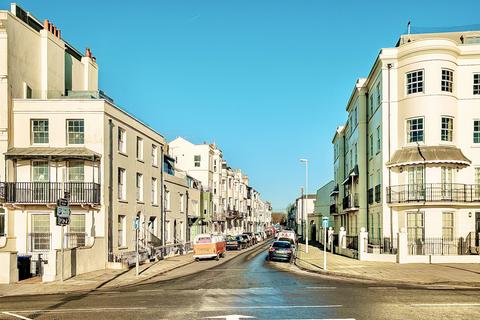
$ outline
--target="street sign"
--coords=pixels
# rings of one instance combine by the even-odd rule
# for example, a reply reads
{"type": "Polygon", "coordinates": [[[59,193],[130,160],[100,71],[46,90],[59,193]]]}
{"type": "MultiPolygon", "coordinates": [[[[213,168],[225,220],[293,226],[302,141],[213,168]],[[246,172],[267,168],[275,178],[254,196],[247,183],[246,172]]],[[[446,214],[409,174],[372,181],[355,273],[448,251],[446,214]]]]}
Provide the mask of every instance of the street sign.
{"type": "Polygon", "coordinates": [[[322,227],[324,228],[328,228],[329,220],[329,218],[327,217],[322,217],[322,227]]]}
{"type": "Polygon", "coordinates": [[[70,221],[70,220],[69,216],[68,218],[60,217],[57,216],[56,220],[56,224],[59,226],[64,226],[69,225],[70,221]]]}
{"type": "Polygon", "coordinates": [[[68,199],[64,198],[59,198],[57,201],[57,206],[62,206],[67,207],[69,206],[69,202],[68,199]]]}
{"type": "Polygon", "coordinates": [[[70,215],[71,211],[69,207],[61,206],[57,206],[56,209],[56,216],[62,218],[70,218],[70,215]]]}
{"type": "Polygon", "coordinates": [[[138,218],[134,219],[133,224],[134,229],[137,230],[139,229],[140,225],[140,219],[137,217],[138,218]]]}

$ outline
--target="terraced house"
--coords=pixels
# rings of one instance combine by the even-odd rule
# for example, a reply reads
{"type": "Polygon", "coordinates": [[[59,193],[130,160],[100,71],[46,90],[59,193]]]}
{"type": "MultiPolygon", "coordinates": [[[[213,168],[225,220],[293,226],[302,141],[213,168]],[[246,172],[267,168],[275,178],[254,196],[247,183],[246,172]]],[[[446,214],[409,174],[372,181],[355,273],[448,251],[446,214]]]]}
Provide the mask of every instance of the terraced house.
{"type": "Polygon", "coordinates": [[[397,234],[403,230],[408,233],[408,252],[413,255],[454,255],[478,253],[480,228],[480,31],[475,31],[419,34],[405,34],[400,37],[395,47],[381,50],[367,78],[360,78],[354,86],[346,108],[348,119],[346,123],[337,129],[333,139],[335,186],[332,191],[330,212],[334,215],[336,232],[343,226],[349,235],[357,235],[362,227],[368,231],[368,241],[371,247],[391,252],[395,251],[397,234]]]}
{"type": "Polygon", "coordinates": [[[13,3],[10,11],[0,11],[0,47],[2,60],[0,64],[0,164],[6,168],[1,174],[0,242],[0,282],[13,282],[18,279],[17,256],[23,256],[31,261],[30,269],[19,278],[38,275],[45,281],[60,279],[60,249],[63,241],[66,248],[64,277],[108,267],[131,256],[135,249],[134,220],[140,219],[142,251],[146,257],[152,237],[160,237],[162,213],[161,192],[163,184],[161,167],[162,149],[165,143],[163,136],[117,106],[98,88],[98,63],[88,48],[83,55],[62,38],[60,29],[46,19],[43,23],[13,3]],[[69,194],[72,212],[71,221],[64,238],[54,216],[56,200],[69,194]]]}

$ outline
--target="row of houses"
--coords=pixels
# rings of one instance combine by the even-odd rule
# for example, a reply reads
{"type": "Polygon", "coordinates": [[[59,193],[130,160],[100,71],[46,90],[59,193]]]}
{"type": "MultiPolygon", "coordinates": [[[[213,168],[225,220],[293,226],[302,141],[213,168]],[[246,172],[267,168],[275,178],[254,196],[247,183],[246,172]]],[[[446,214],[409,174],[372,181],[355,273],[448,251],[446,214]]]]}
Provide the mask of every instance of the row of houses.
{"type": "Polygon", "coordinates": [[[106,268],[116,268],[135,259],[135,247],[138,239],[142,260],[161,258],[165,255],[187,249],[189,241],[199,232],[238,233],[245,231],[259,231],[271,224],[271,207],[249,183],[248,177],[238,169],[232,169],[223,158],[222,151],[213,144],[194,144],[180,137],[168,143],[164,136],[115,104],[113,100],[99,89],[97,60],[89,48],[82,54],[64,39],[59,28],[46,19],[43,23],[16,4],[12,4],[10,10],[0,10],[0,167],[6,168],[0,172],[0,282],[9,283],[19,280],[17,261],[30,261],[30,270],[27,275],[40,275],[45,282],[59,279],[62,242],[66,249],[63,260],[65,266],[64,277],[106,268]],[[54,212],[57,200],[69,196],[71,212],[70,224],[63,230],[57,225],[54,212]]]}
{"type": "MultiPolygon", "coordinates": [[[[444,254],[445,243],[454,245],[456,254],[478,254],[480,237],[480,31],[402,34],[394,47],[381,49],[367,77],[356,81],[345,109],[348,114],[347,121],[336,129],[333,139],[333,186],[328,190],[329,198],[325,198],[325,188],[315,198],[324,211],[319,213],[330,218],[332,231],[338,234],[342,227],[347,236],[357,236],[362,230],[368,233],[368,246],[383,252],[395,252],[399,233],[406,232],[411,255],[444,254]]],[[[293,216],[296,206],[289,207],[293,216]]],[[[311,218],[316,215],[312,209],[311,218]]]]}

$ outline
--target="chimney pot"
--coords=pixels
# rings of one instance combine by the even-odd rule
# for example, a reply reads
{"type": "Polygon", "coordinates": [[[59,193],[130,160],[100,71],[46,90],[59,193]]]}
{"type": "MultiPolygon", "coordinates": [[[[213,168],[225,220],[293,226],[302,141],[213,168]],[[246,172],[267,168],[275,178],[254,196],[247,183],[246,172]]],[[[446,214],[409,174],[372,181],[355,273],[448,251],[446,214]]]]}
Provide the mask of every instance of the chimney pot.
{"type": "Polygon", "coordinates": [[[45,29],[49,30],[49,26],[50,24],[48,19],[45,19],[43,25],[44,29],[45,29]]]}
{"type": "Polygon", "coordinates": [[[57,29],[57,36],[60,40],[61,38],[61,30],[59,29],[57,29]]]}
{"type": "Polygon", "coordinates": [[[90,48],[86,48],[86,51],[85,56],[91,58],[92,56],[90,48]]]}

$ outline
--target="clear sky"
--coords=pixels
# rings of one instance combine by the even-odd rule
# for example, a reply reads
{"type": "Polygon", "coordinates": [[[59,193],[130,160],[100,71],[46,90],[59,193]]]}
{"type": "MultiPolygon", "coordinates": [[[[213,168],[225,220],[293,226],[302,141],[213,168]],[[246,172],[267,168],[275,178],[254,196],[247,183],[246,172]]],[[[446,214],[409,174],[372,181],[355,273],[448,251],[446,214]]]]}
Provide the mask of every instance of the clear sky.
{"type": "MultiPolygon", "coordinates": [[[[424,1],[398,1],[244,0],[98,1],[27,1],[19,0],[18,4],[40,19],[48,18],[62,30],[62,36],[83,53],[85,47],[90,47],[100,67],[100,86],[116,103],[152,126],[170,140],[180,135],[196,143],[216,142],[232,167],[239,167],[250,176],[251,184],[260,191],[263,198],[272,202],[275,210],[283,210],[299,193],[299,189],[304,183],[304,170],[298,158],[309,158],[311,167],[309,190],[313,192],[333,177],[331,140],[337,126],[346,120],[345,106],[357,78],[366,76],[381,47],[392,47],[411,19],[413,27],[445,27],[480,23],[480,1],[424,1]]],[[[9,2],[0,0],[2,9],[9,9],[9,2]]]]}

